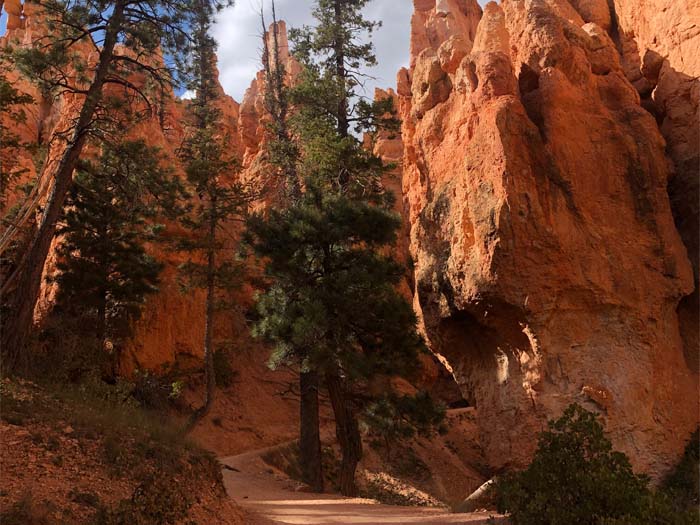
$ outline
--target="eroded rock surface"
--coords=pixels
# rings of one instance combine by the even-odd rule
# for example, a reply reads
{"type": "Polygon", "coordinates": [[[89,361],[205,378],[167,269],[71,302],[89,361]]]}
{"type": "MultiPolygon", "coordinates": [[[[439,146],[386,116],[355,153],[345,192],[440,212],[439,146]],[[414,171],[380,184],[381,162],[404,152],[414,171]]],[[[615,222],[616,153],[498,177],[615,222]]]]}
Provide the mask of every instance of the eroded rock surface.
{"type": "Polygon", "coordinates": [[[481,17],[476,0],[445,1],[415,0],[411,68],[399,73],[398,86],[405,146],[403,187],[410,226],[410,247],[415,262],[416,298],[432,348],[448,361],[465,398],[477,406],[482,444],[492,468],[524,464],[534,449],[536,432],[573,400],[602,412],[615,444],[630,455],[635,467],[659,477],[675,462],[697,420],[697,375],[685,358],[676,308],[694,289],[691,263],[674,223],[666,187],[672,174],[658,122],[645,107],[616,43],[616,15],[605,0],[508,0],[488,3],[481,17]],[[458,40],[465,53],[455,70],[441,49],[458,40]]]}
{"type": "Polygon", "coordinates": [[[700,343],[698,335],[699,304],[698,287],[698,261],[700,233],[700,108],[700,3],[693,0],[678,1],[668,0],[615,0],[613,6],[617,24],[615,37],[622,52],[622,62],[628,78],[639,92],[644,106],[656,116],[661,131],[667,142],[667,153],[673,163],[673,171],[669,183],[669,193],[677,227],[687,248],[694,270],[696,291],[681,302],[678,311],[687,359],[691,367],[699,370],[698,350],[700,343]]]}

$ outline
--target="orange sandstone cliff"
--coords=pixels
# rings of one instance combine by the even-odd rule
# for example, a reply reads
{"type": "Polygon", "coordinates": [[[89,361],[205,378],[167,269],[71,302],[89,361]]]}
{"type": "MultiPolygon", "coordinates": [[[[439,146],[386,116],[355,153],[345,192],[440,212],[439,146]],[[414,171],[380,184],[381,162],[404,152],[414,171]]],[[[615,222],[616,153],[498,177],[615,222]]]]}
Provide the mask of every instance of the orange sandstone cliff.
{"type": "MultiPolygon", "coordinates": [[[[215,326],[216,338],[227,342],[236,379],[234,385],[217,397],[211,418],[196,430],[195,435],[202,444],[225,455],[276,443],[294,437],[296,410],[289,400],[277,394],[285,390],[288,379],[284,373],[273,373],[267,368],[268,348],[251,338],[245,310],[252,305],[253,289],[245,283],[233,293],[238,309],[216,313],[215,326]]],[[[129,375],[138,369],[160,372],[201,368],[204,331],[204,294],[201,290],[181,291],[177,267],[186,260],[186,256],[172,251],[165,245],[152,245],[148,249],[165,264],[158,293],[149,296],[140,319],[135,322],[133,336],[121,350],[121,371],[129,375]]],[[[261,145],[263,138],[262,75],[252,83],[241,105],[221,91],[219,102],[222,118],[221,134],[227,138],[234,157],[241,160],[241,170],[231,176],[253,181],[261,188],[275,175],[261,169],[261,145]]],[[[45,150],[46,162],[52,164],[60,157],[63,145],[59,140],[47,145],[53,131],[66,128],[79,109],[80,97],[67,94],[48,100],[13,70],[8,77],[22,91],[34,96],[34,104],[24,108],[28,119],[17,128],[22,140],[45,150]]],[[[151,145],[158,146],[179,175],[185,176],[176,151],[187,132],[188,102],[179,99],[170,91],[150,117],[141,120],[127,132],[132,138],[145,138],[151,145]]],[[[45,29],[31,4],[12,0],[0,5],[9,14],[8,31],[0,40],[0,48],[9,45],[30,45],[45,29]]],[[[43,284],[34,319],[39,325],[51,310],[55,287],[47,281],[43,284]]],[[[33,152],[27,151],[19,154],[18,165],[27,169],[21,182],[31,182],[39,176],[33,152]]],[[[240,231],[240,220],[227,225],[227,238],[235,239],[240,231]]],[[[24,201],[19,191],[10,195],[5,210],[24,201]]],[[[55,253],[52,249],[45,270],[46,277],[55,270],[55,253]]],[[[30,234],[38,211],[33,207],[24,228],[30,234]]],[[[39,178],[38,205],[42,203],[47,187],[39,178]]],[[[178,230],[178,225],[169,223],[165,235],[178,230]]],[[[199,404],[199,400],[191,399],[192,404],[199,404]]]]}
{"type": "Polygon", "coordinates": [[[697,96],[698,18],[691,15],[688,1],[668,2],[672,12],[660,13],[653,2],[589,0],[508,0],[488,3],[483,13],[475,0],[414,0],[410,69],[399,72],[398,87],[405,145],[403,183],[415,270],[415,297],[431,347],[447,361],[465,398],[477,407],[480,438],[491,467],[523,464],[535,448],[537,430],[574,400],[602,413],[615,444],[630,455],[635,467],[659,477],[675,462],[697,420],[698,372],[692,348],[684,348],[677,308],[695,289],[689,256],[698,245],[684,246],[675,224],[667,188],[678,186],[676,222],[697,232],[697,96]]]}

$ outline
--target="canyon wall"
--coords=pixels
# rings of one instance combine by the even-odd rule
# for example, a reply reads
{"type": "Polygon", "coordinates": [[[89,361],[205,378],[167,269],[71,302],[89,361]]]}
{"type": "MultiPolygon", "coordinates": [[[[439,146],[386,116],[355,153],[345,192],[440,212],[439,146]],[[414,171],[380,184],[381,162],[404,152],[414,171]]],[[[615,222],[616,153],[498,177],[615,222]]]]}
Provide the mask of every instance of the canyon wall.
{"type": "Polygon", "coordinates": [[[700,233],[699,229],[700,183],[700,48],[700,1],[649,0],[616,0],[612,6],[614,16],[612,29],[621,51],[623,67],[628,78],[639,92],[644,106],[656,117],[660,130],[667,142],[667,153],[672,162],[672,172],[669,184],[669,194],[676,224],[686,246],[694,269],[695,292],[681,301],[678,311],[687,359],[695,371],[700,368],[698,331],[700,314],[700,297],[698,293],[698,261],[700,233]]]}
{"type": "MultiPolygon", "coordinates": [[[[296,409],[293,400],[278,394],[285,390],[290,380],[287,374],[271,372],[266,365],[270,349],[251,338],[247,315],[255,291],[246,283],[231,296],[238,308],[216,313],[215,338],[228,348],[236,384],[216,397],[211,416],[193,433],[199,441],[218,453],[227,455],[291,439],[296,427],[296,409]]],[[[180,286],[178,266],[187,260],[187,256],[159,243],[148,246],[149,252],[165,264],[156,293],[148,297],[141,316],[134,324],[132,337],[120,346],[121,373],[132,374],[136,369],[160,372],[202,369],[205,302],[202,290],[183,291],[180,286]]],[[[276,175],[262,168],[260,145],[263,139],[262,76],[257,76],[240,105],[220,89],[218,102],[222,117],[220,132],[229,144],[231,156],[241,159],[241,170],[230,174],[232,178],[253,181],[261,188],[269,185],[276,175]]],[[[47,142],[55,130],[67,128],[79,109],[82,97],[73,95],[46,98],[31,84],[10,69],[7,77],[19,90],[34,96],[34,103],[23,107],[28,119],[15,129],[25,143],[39,149],[49,165],[45,173],[50,173],[64,146],[60,141],[47,142]]],[[[187,132],[188,101],[179,99],[171,90],[152,114],[137,122],[127,131],[130,138],[146,140],[149,144],[160,148],[167,162],[182,178],[185,173],[176,152],[187,132]]],[[[0,48],[11,44],[28,46],[45,31],[40,17],[32,4],[13,0],[0,3],[9,15],[8,31],[0,39],[0,48]]],[[[34,207],[23,229],[30,235],[45,194],[40,176],[42,162],[29,149],[19,152],[17,166],[27,169],[19,183],[38,181],[39,209],[34,207]]],[[[55,295],[55,286],[45,279],[35,313],[35,321],[39,326],[51,312],[55,295]]],[[[232,246],[241,228],[240,220],[234,220],[225,227],[232,246]]],[[[3,212],[24,200],[23,193],[11,191],[3,212]]],[[[187,393],[187,401],[199,405],[196,379],[188,379],[192,391],[187,393]]],[[[45,278],[55,272],[56,252],[52,248],[45,269],[45,278]]],[[[184,233],[174,221],[167,221],[165,236],[184,233]]],[[[95,155],[95,148],[87,148],[86,156],[95,155]]],[[[143,79],[133,78],[137,86],[143,79]]],[[[286,51],[284,59],[290,61],[286,51]]]]}
{"type": "MultiPolygon", "coordinates": [[[[480,443],[493,470],[525,464],[536,445],[536,433],[573,400],[601,413],[616,445],[630,455],[635,467],[659,477],[675,462],[698,418],[697,288],[699,36],[698,7],[690,0],[506,0],[481,8],[475,0],[414,0],[410,67],[399,72],[397,88],[376,94],[395,98],[403,123],[402,136],[376,136],[375,150],[399,167],[385,182],[400,197],[396,209],[406,217],[398,252],[415,270],[405,279],[404,294],[411,296],[432,350],[450,370],[465,400],[476,407],[480,443]]],[[[150,298],[124,353],[124,369],[162,369],[176,363],[186,367],[200,363],[204,325],[202,293],[182,294],[176,279],[181,257],[154,245],[153,252],[168,262],[158,294],[150,298]]],[[[293,408],[278,406],[274,381],[283,381],[264,367],[265,349],[249,338],[244,309],[251,304],[252,290],[247,284],[238,294],[241,310],[219,315],[218,336],[234,341],[241,381],[236,387],[234,411],[232,393],[219,401],[240,428],[274,429],[264,438],[251,431],[249,445],[273,442],[295,425],[293,408]]],[[[238,177],[268,187],[276,178],[265,164],[261,148],[264,137],[263,76],[256,76],[241,104],[222,96],[223,132],[243,165],[238,177]]],[[[182,140],[187,103],[171,95],[165,102],[165,127],[155,117],[140,124],[134,133],[161,147],[177,167],[175,148],[182,140]]],[[[76,103],[68,99],[44,100],[33,90],[36,100],[21,136],[42,144],[58,124],[72,117],[76,103]]],[[[17,0],[6,1],[9,35],[29,44],[34,22],[17,0]]],[[[283,58],[292,77],[296,70],[281,27],[283,58]]],[[[51,306],[51,288],[46,286],[38,315],[51,306]]],[[[439,368],[426,366],[427,382],[438,382],[439,368]]],[[[35,177],[33,158],[20,159],[35,177]]],[[[58,152],[48,151],[49,163],[58,152]]]]}
{"type": "MultiPolygon", "coordinates": [[[[698,371],[684,346],[677,308],[695,289],[689,254],[676,228],[667,190],[671,179],[688,194],[697,186],[697,145],[692,98],[696,105],[697,78],[674,85],[679,68],[689,77],[697,77],[697,19],[684,19],[689,10],[676,6],[672,13],[659,14],[658,7],[620,0],[506,0],[480,8],[475,0],[414,0],[410,69],[398,72],[398,89],[404,144],[403,189],[415,270],[415,297],[432,349],[448,363],[465,399],[477,407],[482,446],[493,469],[525,464],[536,445],[536,432],[574,400],[601,413],[615,445],[630,455],[635,467],[659,477],[676,461],[697,422],[698,371]]],[[[688,239],[692,239],[693,218],[678,206],[675,222],[689,224],[688,239]]],[[[688,195],[686,204],[695,206],[697,232],[697,196],[688,195]]]]}

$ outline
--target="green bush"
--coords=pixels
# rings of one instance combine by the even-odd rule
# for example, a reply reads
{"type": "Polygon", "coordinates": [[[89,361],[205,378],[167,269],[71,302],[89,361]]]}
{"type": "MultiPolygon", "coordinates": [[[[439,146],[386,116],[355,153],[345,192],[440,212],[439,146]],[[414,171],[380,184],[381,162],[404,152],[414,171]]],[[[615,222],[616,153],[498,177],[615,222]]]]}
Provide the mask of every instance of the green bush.
{"type": "Polygon", "coordinates": [[[134,386],[132,394],[134,398],[142,408],[163,412],[170,408],[181,392],[182,388],[182,384],[177,381],[173,381],[167,376],[158,375],[149,371],[145,371],[137,370],[134,376],[134,386]]]}
{"type": "Polygon", "coordinates": [[[174,525],[186,517],[192,502],[186,490],[175,490],[178,484],[175,480],[158,475],[154,475],[139,485],[129,499],[121,501],[115,509],[110,509],[103,507],[99,509],[93,521],[97,525],[174,525]]]}
{"type": "Polygon", "coordinates": [[[103,344],[85,329],[85,324],[79,317],[65,313],[58,307],[52,311],[40,332],[33,335],[30,345],[32,356],[30,368],[25,375],[38,382],[50,382],[64,384],[80,384],[95,377],[112,379],[116,356],[104,349],[103,344]]]}
{"type": "Polygon", "coordinates": [[[412,439],[417,435],[426,436],[432,435],[436,430],[441,433],[445,431],[443,423],[446,411],[444,406],[435,402],[427,392],[419,392],[415,396],[405,395],[388,394],[372,401],[365,408],[362,414],[362,421],[368,428],[374,439],[373,445],[377,448],[382,445],[385,450],[387,460],[391,461],[392,451],[397,443],[412,439]]]}
{"type": "MultiPolygon", "coordinates": [[[[678,508],[699,513],[700,499],[700,429],[696,429],[692,435],[686,447],[684,455],[676,468],[665,480],[663,488],[678,508]]],[[[700,519],[695,520],[700,524],[700,519]]]]}
{"type": "Polygon", "coordinates": [[[37,504],[30,492],[26,493],[20,500],[16,502],[8,509],[0,511],[0,522],[3,525],[50,525],[52,521],[50,509],[47,504],[37,504]]]}
{"type": "Polygon", "coordinates": [[[231,364],[231,353],[227,350],[221,349],[215,351],[213,356],[216,384],[220,387],[227,388],[233,386],[238,374],[236,370],[234,370],[231,364]]]}
{"type": "Polygon", "coordinates": [[[655,524],[682,525],[695,523],[691,514],[675,511],[671,501],[666,495],[652,492],[648,486],[648,478],[634,474],[627,456],[613,449],[596,416],[575,404],[568,407],[560,419],[549,423],[549,429],[540,434],[537,450],[530,466],[525,471],[504,475],[496,484],[499,511],[509,513],[513,525],[630,525],[655,524]]]}

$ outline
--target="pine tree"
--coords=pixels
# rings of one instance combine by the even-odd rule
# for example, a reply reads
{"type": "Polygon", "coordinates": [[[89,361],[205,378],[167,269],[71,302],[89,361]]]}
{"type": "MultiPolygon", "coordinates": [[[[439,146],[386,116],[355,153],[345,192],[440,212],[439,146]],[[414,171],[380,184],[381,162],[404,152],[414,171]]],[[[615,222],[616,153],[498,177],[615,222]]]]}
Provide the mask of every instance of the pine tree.
{"type": "Polygon", "coordinates": [[[301,151],[297,168],[304,181],[304,191],[297,203],[285,210],[273,209],[266,216],[258,215],[249,220],[250,243],[265,262],[272,285],[259,299],[257,333],[276,343],[271,363],[301,363],[302,371],[314,371],[322,378],[330,398],[336,421],[336,435],[342,451],[340,489],[344,495],[356,496],[355,471],[363,452],[358,420],[369,402],[365,387],[377,377],[412,373],[425,346],[416,329],[416,318],[410,306],[395,290],[404,272],[389,254],[401,221],[391,210],[392,197],[382,189],[381,178],[388,168],[352,134],[395,128],[397,121],[391,117],[391,101],[367,102],[358,93],[363,67],[376,64],[371,45],[360,40],[377,26],[361,17],[366,0],[319,0],[314,11],[318,26],[292,32],[296,57],[301,63],[303,72],[289,95],[297,110],[291,121],[301,151]]]}
{"type": "MultiPolygon", "coordinates": [[[[32,181],[26,181],[26,184],[18,184],[28,174],[28,168],[19,162],[21,152],[28,152],[36,155],[39,150],[38,145],[24,140],[17,131],[27,120],[26,107],[34,102],[33,97],[19,90],[8,78],[5,71],[9,70],[10,58],[6,49],[1,49],[0,54],[0,211],[3,215],[0,219],[0,224],[3,229],[16,223],[20,207],[15,204],[8,208],[8,201],[15,200],[9,196],[20,198],[31,190],[32,181]]],[[[28,239],[27,232],[12,239],[0,253],[0,320],[5,314],[2,301],[6,278],[14,272],[28,239]]]]}
{"type": "MultiPolygon", "coordinates": [[[[11,291],[8,302],[8,315],[4,316],[2,330],[3,365],[7,371],[16,369],[19,363],[27,360],[25,340],[32,323],[32,316],[40,288],[44,266],[68,190],[72,184],[73,174],[88,139],[92,134],[98,121],[110,113],[104,94],[105,86],[120,85],[131,99],[146,106],[146,116],[154,112],[154,104],[162,95],[164,86],[172,85],[178,77],[172,64],[182,64],[191,49],[190,29],[199,0],[178,1],[168,0],[147,1],[115,0],[107,1],[85,0],[39,0],[34,3],[48,30],[30,46],[19,48],[16,54],[17,66],[46,93],[57,97],[68,93],[80,101],[80,108],[70,130],[56,130],[52,141],[59,162],[46,165],[39,184],[22,211],[19,224],[9,227],[0,240],[0,252],[4,251],[19,230],[23,218],[29,218],[43,196],[48,196],[34,237],[19,270],[3,288],[5,294],[11,291]],[[124,44],[131,52],[121,53],[116,51],[118,42],[124,44]],[[132,81],[140,75],[147,80],[139,86],[132,81]],[[158,57],[167,57],[161,64],[158,57]]],[[[218,7],[231,2],[210,0],[212,6],[218,7]]]]}
{"type": "Polygon", "coordinates": [[[23,106],[33,103],[33,97],[20,91],[9,82],[3,71],[7,66],[9,61],[4,51],[0,51],[0,209],[4,208],[8,189],[10,185],[25,173],[25,169],[17,166],[16,162],[17,154],[20,149],[30,149],[31,145],[25,143],[15,131],[16,127],[26,121],[26,115],[23,106]]]}
{"type": "Polygon", "coordinates": [[[56,304],[60,310],[82,319],[82,325],[90,329],[101,347],[108,340],[117,344],[129,335],[132,321],[138,318],[147,295],[156,291],[162,265],[146,252],[146,243],[156,241],[162,228],[155,220],[163,212],[172,210],[182,191],[171,170],[164,168],[162,154],[155,148],[147,146],[143,141],[126,141],[113,145],[106,145],[97,161],[83,161],[66,201],[65,212],[57,233],[64,236],[58,250],[57,274],[52,279],[60,286],[56,304]]]}
{"type": "Polygon", "coordinates": [[[214,318],[216,310],[221,307],[222,295],[240,282],[242,267],[235,257],[235,249],[225,229],[232,221],[242,215],[253,194],[246,186],[236,181],[237,161],[232,155],[229,137],[222,133],[221,116],[218,105],[221,91],[216,79],[216,44],[209,32],[214,13],[210,3],[203,0],[198,4],[193,36],[194,46],[190,88],[197,93],[190,107],[192,118],[189,134],[179,154],[186,165],[187,178],[198,198],[193,210],[181,221],[190,234],[180,242],[179,248],[193,256],[181,269],[188,285],[204,289],[206,294],[205,309],[205,331],[203,345],[206,394],[204,404],[194,412],[185,431],[191,431],[209,412],[214,400],[216,385],[214,362],[215,341],[214,318]]]}
{"type": "MultiPolygon", "coordinates": [[[[292,132],[289,120],[290,112],[289,88],[286,82],[287,71],[280,57],[280,37],[274,0],[271,3],[273,21],[270,31],[266,31],[264,12],[261,8],[263,51],[263,63],[265,74],[265,108],[270,119],[266,144],[267,161],[279,171],[280,180],[277,185],[279,191],[275,202],[275,206],[297,206],[301,195],[301,186],[297,167],[300,157],[300,152],[292,132]]],[[[316,492],[321,493],[325,490],[322,468],[322,453],[320,433],[319,398],[319,379],[317,371],[306,366],[301,357],[296,364],[299,368],[300,412],[299,448],[300,452],[299,462],[302,468],[302,480],[316,492]]]]}

